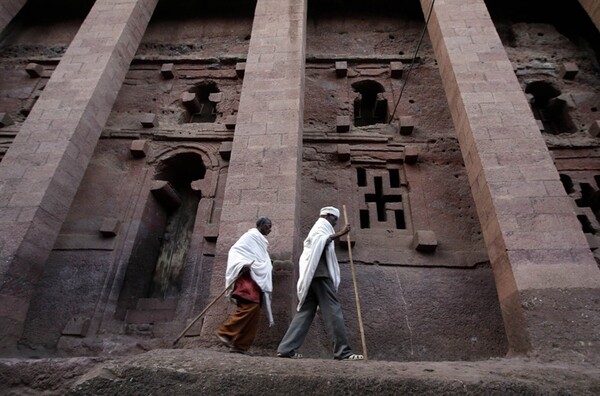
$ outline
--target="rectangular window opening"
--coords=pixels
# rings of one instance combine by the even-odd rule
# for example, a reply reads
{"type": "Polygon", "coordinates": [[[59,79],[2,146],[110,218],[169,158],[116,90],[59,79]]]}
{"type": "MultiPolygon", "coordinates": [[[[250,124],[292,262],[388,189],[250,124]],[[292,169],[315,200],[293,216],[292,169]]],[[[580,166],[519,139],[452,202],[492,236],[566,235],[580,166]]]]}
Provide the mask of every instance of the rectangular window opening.
{"type": "Polygon", "coordinates": [[[390,187],[393,188],[399,188],[400,186],[400,173],[398,169],[389,169],[390,187]]]}
{"type": "Polygon", "coordinates": [[[367,186],[367,182],[366,169],[362,168],[356,168],[357,172],[357,174],[358,186],[361,187],[367,186]]]}
{"type": "Polygon", "coordinates": [[[369,213],[369,212],[370,211],[361,209],[359,212],[360,216],[360,225],[361,229],[366,229],[370,228],[369,213]]]}
{"type": "Polygon", "coordinates": [[[404,215],[404,211],[402,210],[395,210],[394,213],[395,211],[396,228],[399,229],[406,229],[406,225],[404,215]]]}

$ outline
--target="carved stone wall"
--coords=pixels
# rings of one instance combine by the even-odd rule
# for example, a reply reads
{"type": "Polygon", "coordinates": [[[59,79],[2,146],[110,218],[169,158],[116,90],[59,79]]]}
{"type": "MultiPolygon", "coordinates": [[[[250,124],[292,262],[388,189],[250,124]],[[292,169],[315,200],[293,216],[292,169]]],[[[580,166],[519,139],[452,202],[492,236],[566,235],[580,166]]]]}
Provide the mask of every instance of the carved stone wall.
{"type": "MultiPolygon", "coordinates": [[[[296,39],[306,41],[304,85],[282,67],[300,64],[292,55],[275,54],[264,41],[254,41],[254,84],[244,85],[253,36],[261,24],[255,24],[255,1],[234,1],[230,8],[214,4],[201,11],[191,1],[160,2],[128,69],[47,260],[28,307],[18,345],[30,354],[57,353],[68,355],[137,352],[142,348],[169,347],[173,339],[222,289],[224,255],[230,242],[254,223],[258,208],[271,211],[275,231],[268,237],[277,255],[274,290],[275,329],[263,323],[255,345],[258,354],[272,354],[293,312],[295,294],[292,252],[313,224],[322,205],[346,206],[369,357],[381,360],[481,360],[506,355],[509,346],[495,279],[455,127],[444,89],[444,81],[428,34],[412,60],[425,21],[418,1],[400,5],[395,2],[309,2],[306,29],[296,39]],[[182,191],[197,198],[184,250],[176,290],[166,298],[158,298],[150,292],[160,250],[169,236],[169,217],[180,204],[182,191]],[[286,173],[291,157],[269,140],[290,132],[290,125],[302,131],[301,168],[297,174],[300,188],[275,193],[279,179],[260,178],[263,165],[286,173]],[[298,98],[282,101],[269,97],[246,97],[243,129],[238,134],[238,113],[243,93],[264,92],[266,80],[276,91],[284,81],[298,98]],[[236,212],[235,199],[230,199],[224,221],[222,217],[228,181],[231,197],[244,196],[252,202],[236,212]],[[294,209],[275,205],[281,197],[300,198],[294,209]],[[254,130],[262,121],[271,128],[268,136],[255,137],[254,130]],[[286,119],[277,118],[287,105],[295,108],[286,119]],[[236,162],[234,175],[228,166],[236,162]]],[[[600,79],[597,70],[599,36],[548,17],[557,13],[513,15],[511,6],[490,1],[489,8],[498,36],[534,116],[595,258],[599,259],[600,124],[598,118],[600,79]]],[[[26,7],[0,41],[0,157],[9,149],[54,74],[92,5],[86,3],[80,10],[44,21],[26,7]]],[[[342,277],[339,293],[352,346],[358,352],[361,344],[346,240],[336,242],[342,277]]],[[[209,330],[232,310],[224,303],[190,330],[181,343],[186,347],[217,346],[209,330]]],[[[330,358],[330,344],[318,314],[301,353],[314,357],[330,358]]],[[[491,131],[507,105],[483,104],[491,131]]],[[[266,28],[260,34],[282,33],[267,9],[258,10],[266,28]]],[[[512,211],[530,205],[521,196],[507,201],[512,211]]],[[[524,297],[523,310],[536,309],[540,296],[524,297]]],[[[572,313],[597,315],[575,304],[572,313]]],[[[10,215],[0,214],[1,223],[10,224],[10,215]]],[[[561,301],[552,293],[547,301],[561,301]]],[[[592,22],[576,19],[583,27],[592,22]]],[[[301,53],[297,45],[289,53],[301,53]]]]}

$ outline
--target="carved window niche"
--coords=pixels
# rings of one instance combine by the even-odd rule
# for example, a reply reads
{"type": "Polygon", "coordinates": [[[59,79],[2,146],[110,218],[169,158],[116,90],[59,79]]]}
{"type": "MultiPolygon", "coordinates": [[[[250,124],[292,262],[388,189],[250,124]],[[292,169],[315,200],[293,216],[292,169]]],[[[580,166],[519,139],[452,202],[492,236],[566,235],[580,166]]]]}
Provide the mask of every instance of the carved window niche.
{"type": "Polygon", "coordinates": [[[217,105],[222,99],[222,93],[214,81],[204,81],[195,85],[182,95],[182,102],[187,111],[186,119],[188,123],[214,123],[218,114],[217,109],[217,105]]]}
{"type": "Polygon", "coordinates": [[[379,123],[386,123],[389,116],[388,101],[384,94],[385,90],[382,85],[375,81],[371,80],[364,80],[352,84],[352,88],[357,94],[354,100],[354,125],[358,127],[372,125],[379,123]]]}
{"type": "Polygon", "coordinates": [[[594,175],[594,184],[587,181],[580,180],[579,182],[575,182],[568,174],[560,173],[560,179],[566,191],[574,200],[577,207],[577,217],[584,233],[592,250],[596,250],[600,245],[600,240],[598,236],[600,229],[600,175],[594,175]]]}
{"type": "Polygon", "coordinates": [[[565,95],[561,95],[561,91],[547,81],[535,81],[530,83],[526,86],[525,93],[530,94],[530,105],[535,118],[538,122],[541,131],[552,134],[567,133],[572,133],[578,131],[571,118],[569,111],[569,101],[565,95]]]}
{"type": "Polygon", "coordinates": [[[365,229],[407,230],[408,226],[407,222],[408,204],[406,184],[401,177],[401,170],[398,168],[374,168],[356,167],[356,177],[360,200],[359,204],[360,228],[365,229]]]}

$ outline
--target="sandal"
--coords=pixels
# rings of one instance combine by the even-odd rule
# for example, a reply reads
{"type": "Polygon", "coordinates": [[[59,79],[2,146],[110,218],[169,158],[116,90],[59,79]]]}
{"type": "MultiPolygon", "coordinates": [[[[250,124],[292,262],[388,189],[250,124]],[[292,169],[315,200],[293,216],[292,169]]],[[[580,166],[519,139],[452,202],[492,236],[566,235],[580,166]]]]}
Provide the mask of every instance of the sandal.
{"type": "Polygon", "coordinates": [[[364,360],[364,356],[360,354],[352,354],[342,358],[341,360],[364,360]]]}
{"type": "Polygon", "coordinates": [[[230,353],[234,353],[246,355],[250,355],[249,354],[247,350],[238,349],[240,348],[231,347],[229,350],[230,353]]]}
{"type": "Polygon", "coordinates": [[[232,347],[231,340],[225,336],[222,335],[217,332],[215,332],[216,337],[217,337],[222,344],[227,347],[230,348],[232,347]]]}
{"type": "Polygon", "coordinates": [[[300,359],[304,358],[302,357],[304,356],[298,353],[294,352],[292,353],[286,353],[288,354],[283,353],[279,353],[278,352],[277,357],[283,358],[300,359]]]}

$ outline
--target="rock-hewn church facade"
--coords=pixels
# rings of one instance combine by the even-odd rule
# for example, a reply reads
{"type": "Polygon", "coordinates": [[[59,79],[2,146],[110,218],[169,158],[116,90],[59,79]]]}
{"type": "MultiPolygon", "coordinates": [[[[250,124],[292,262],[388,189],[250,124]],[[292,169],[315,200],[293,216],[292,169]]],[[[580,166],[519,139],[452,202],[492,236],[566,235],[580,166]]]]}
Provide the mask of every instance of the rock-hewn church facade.
{"type": "MultiPolygon", "coordinates": [[[[254,349],[272,355],[295,310],[297,266],[303,240],[323,205],[345,206],[352,229],[350,243],[339,241],[336,246],[343,276],[339,292],[353,348],[360,351],[361,341],[351,269],[354,265],[369,359],[400,361],[482,360],[514,354],[595,361],[600,358],[600,271],[597,263],[600,229],[600,4],[595,0],[563,1],[421,0],[404,1],[278,0],[192,1],[125,0],[65,1],[7,0],[0,5],[0,352],[4,356],[45,354],[75,356],[134,352],[144,348],[166,347],[223,288],[227,249],[262,215],[272,218],[274,231],[268,236],[274,268],[274,328],[263,322],[254,349]]],[[[180,343],[190,347],[217,344],[212,333],[232,309],[223,299],[189,330],[180,343]]],[[[330,357],[327,333],[317,319],[302,350],[307,356],[330,357]]]]}

